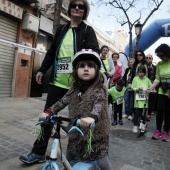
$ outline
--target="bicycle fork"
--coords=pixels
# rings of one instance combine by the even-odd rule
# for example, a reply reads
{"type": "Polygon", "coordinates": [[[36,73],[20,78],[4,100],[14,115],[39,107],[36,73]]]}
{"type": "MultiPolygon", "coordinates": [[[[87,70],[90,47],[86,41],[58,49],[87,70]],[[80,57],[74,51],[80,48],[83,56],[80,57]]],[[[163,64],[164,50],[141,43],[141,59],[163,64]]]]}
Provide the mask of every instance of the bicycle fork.
{"type": "Polygon", "coordinates": [[[57,161],[58,157],[58,155],[61,155],[63,164],[66,169],[69,170],[73,170],[70,164],[67,160],[63,153],[61,153],[61,151],[59,147],[59,141],[58,139],[54,139],[52,144],[51,153],[51,154],[49,158],[49,162],[46,163],[42,169],[43,170],[47,170],[48,167],[53,167],[54,169],[55,170],[59,170],[59,168],[56,161],[57,161]]]}

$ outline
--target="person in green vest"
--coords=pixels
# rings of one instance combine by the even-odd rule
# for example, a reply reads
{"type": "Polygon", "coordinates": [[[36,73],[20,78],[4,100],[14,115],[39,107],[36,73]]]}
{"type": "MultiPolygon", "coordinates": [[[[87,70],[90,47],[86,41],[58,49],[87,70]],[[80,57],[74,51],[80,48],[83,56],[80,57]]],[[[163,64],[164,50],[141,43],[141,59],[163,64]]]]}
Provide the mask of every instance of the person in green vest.
{"type": "MultiPolygon", "coordinates": [[[[52,68],[50,79],[50,85],[49,85],[47,98],[44,110],[46,112],[48,112],[48,108],[52,106],[56,102],[65,95],[69,88],[72,83],[72,79],[71,75],[72,71],[72,63],[75,52],[76,53],[82,49],[92,49],[99,54],[100,52],[98,43],[96,35],[93,28],[85,23],[86,22],[82,21],[87,19],[89,12],[89,4],[87,0],[70,0],[68,8],[68,14],[71,20],[65,25],[61,25],[57,30],[52,44],[49,50],[48,50],[40,68],[36,76],[36,80],[38,84],[42,84],[42,80],[44,75],[51,66],[52,68]]],[[[39,140],[37,139],[34,143],[32,150],[29,154],[24,154],[19,157],[21,161],[27,164],[42,163],[46,161],[45,154],[48,144],[49,139],[51,135],[52,130],[51,126],[48,125],[44,127],[44,133],[43,137],[39,140]]]]}
{"type": "Polygon", "coordinates": [[[100,49],[101,53],[100,57],[101,59],[101,67],[100,71],[104,74],[105,78],[105,84],[107,80],[112,78],[115,72],[115,69],[114,64],[112,58],[108,56],[109,48],[108,46],[104,45],[101,47],[101,51],[100,49]]]}
{"type": "MultiPolygon", "coordinates": [[[[148,68],[147,63],[145,59],[145,53],[141,50],[137,50],[135,53],[134,60],[135,58],[134,63],[132,69],[130,69],[129,76],[130,74],[129,81],[129,86],[130,87],[132,82],[134,78],[134,77],[138,75],[138,68],[140,65],[144,65],[146,69],[146,77],[148,77],[148,68]]],[[[133,114],[134,116],[134,108],[131,109],[132,113],[130,115],[129,120],[132,120],[132,122],[134,118],[133,114]]],[[[132,100],[133,103],[130,104],[134,105],[134,101],[132,100]]],[[[126,115],[123,115],[123,117],[126,117],[126,115]]],[[[126,100],[125,103],[126,104],[127,104],[126,100]]],[[[128,87],[129,92],[130,90],[128,87]]],[[[127,110],[126,108],[125,111],[127,110]]]]}
{"type": "Polygon", "coordinates": [[[158,92],[156,104],[156,108],[157,112],[156,117],[156,129],[152,136],[152,139],[157,140],[160,138],[164,141],[167,142],[169,137],[168,135],[170,128],[170,46],[169,46],[166,44],[162,44],[156,48],[155,52],[157,55],[162,61],[159,61],[157,65],[156,66],[156,77],[154,81],[152,86],[148,89],[148,92],[152,91],[154,88],[158,86],[158,92]],[[163,132],[162,134],[162,130],[163,128],[163,132]],[[164,122],[164,126],[163,124],[164,122]]]}
{"type": "MultiPolygon", "coordinates": [[[[137,69],[137,76],[135,77],[134,78],[132,82],[131,89],[135,90],[134,91],[134,120],[133,133],[137,133],[138,131],[139,117],[141,117],[144,106],[145,100],[147,100],[146,103],[146,108],[148,108],[148,96],[146,99],[146,91],[150,86],[151,88],[152,83],[151,82],[146,76],[147,73],[145,65],[140,65],[137,69]]],[[[143,119],[142,131],[145,131],[146,127],[146,122],[145,124],[146,118],[146,114],[145,116],[144,114],[143,119]]]]}
{"type": "Polygon", "coordinates": [[[117,121],[117,114],[119,114],[119,124],[122,125],[123,125],[122,116],[123,105],[124,99],[124,95],[126,88],[125,90],[124,84],[125,86],[125,81],[123,79],[119,79],[116,85],[111,88],[108,90],[109,96],[109,100],[112,105],[113,112],[113,116],[114,120],[113,119],[112,125],[114,126],[118,124],[117,121]]]}

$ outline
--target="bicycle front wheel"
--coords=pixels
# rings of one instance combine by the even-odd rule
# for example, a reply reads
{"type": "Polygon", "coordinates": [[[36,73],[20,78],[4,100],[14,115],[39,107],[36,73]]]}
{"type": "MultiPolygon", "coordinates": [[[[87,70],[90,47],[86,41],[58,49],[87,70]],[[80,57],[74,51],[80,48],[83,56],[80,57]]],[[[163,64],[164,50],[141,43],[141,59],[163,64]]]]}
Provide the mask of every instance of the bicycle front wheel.
{"type": "Polygon", "coordinates": [[[43,167],[42,170],[59,170],[59,168],[56,162],[54,161],[49,161],[51,162],[47,162],[43,167]]]}

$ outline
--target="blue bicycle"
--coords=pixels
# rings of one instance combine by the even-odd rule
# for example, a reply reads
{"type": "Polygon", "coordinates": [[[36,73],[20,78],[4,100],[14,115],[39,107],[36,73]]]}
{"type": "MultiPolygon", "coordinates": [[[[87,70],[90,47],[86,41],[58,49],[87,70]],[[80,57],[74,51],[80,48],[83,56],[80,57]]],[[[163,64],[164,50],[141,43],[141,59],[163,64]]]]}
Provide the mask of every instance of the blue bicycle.
{"type": "MultiPolygon", "coordinates": [[[[56,125],[55,132],[53,136],[54,139],[52,143],[51,152],[50,156],[48,156],[46,157],[48,161],[43,167],[42,170],[100,170],[100,169],[97,164],[97,161],[81,162],[81,161],[74,164],[68,162],[68,161],[65,156],[62,152],[61,144],[60,139],[60,129],[62,128],[65,132],[69,134],[74,131],[76,130],[77,131],[83,136],[84,136],[83,132],[81,131],[79,127],[80,125],[80,119],[71,119],[64,117],[58,116],[54,115],[56,116],[47,117],[44,121],[37,122],[36,127],[37,125],[49,123],[53,125],[56,125]],[[62,157],[60,158],[63,165],[63,166],[64,167],[59,169],[59,167],[57,163],[58,156],[62,157]],[[69,122],[68,126],[64,126],[62,121],[69,122]]],[[[90,129],[94,129],[95,125],[93,122],[90,126],[90,129]]]]}

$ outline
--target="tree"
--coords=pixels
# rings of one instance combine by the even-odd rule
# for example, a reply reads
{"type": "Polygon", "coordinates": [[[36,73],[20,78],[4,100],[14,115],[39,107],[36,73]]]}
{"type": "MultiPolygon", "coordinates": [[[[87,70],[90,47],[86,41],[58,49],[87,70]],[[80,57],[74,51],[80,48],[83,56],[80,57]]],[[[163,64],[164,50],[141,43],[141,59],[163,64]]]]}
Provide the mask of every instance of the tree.
{"type": "Polygon", "coordinates": [[[53,32],[55,38],[55,34],[57,29],[60,25],[60,15],[61,13],[63,0],[56,0],[54,12],[54,17],[53,28],[53,32]]]}
{"type": "MultiPolygon", "coordinates": [[[[118,20],[116,21],[122,25],[120,26],[128,25],[129,35],[129,56],[131,57],[133,56],[132,39],[133,34],[132,33],[133,28],[137,22],[143,20],[142,27],[143,28],[144,26],[155,11],[157,11],[161,5],[164,1],[165,0],[149,0],[145,1],[137,0],[97,0],[97,4],[100,6],[106,5],[104,6],[110,6],[116,9],[118,9],[121,13],[119,16],[118,13],[113,12],[109,15],[112,16],[113,16],[118,20]],[[144,20],[143,17],[142,13],[145,13],[146,18],[144,20]],[[134,15],[133,16],[133,17],[130,16],[134,15]],[[134,11],[137,10],[136,12],[134,11]]],[[[140,36],[137,36],[136,43],[136,50],[137,48],[137,47],[140,36]]],[[[92,3],[91,1],[92,5],[94,2],[92,3]]],[[[116,12],[118,12],[117,10],[116,12]]]]}

